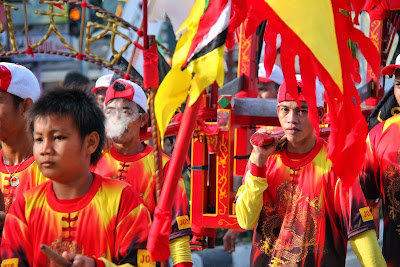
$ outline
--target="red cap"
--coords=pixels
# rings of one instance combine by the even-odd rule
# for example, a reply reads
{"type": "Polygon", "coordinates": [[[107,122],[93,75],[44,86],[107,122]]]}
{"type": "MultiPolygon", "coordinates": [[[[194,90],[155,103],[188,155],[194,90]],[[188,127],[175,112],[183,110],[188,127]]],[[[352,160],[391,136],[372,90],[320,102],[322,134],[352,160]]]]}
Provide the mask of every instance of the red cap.
{"type": "MultiPolygon", "coordinates": [[[[277,102],[279,103],[285,101],[296,101],[295,97],[294,97],[287,92],[287,86],[286,81],[283,81],[283,82],[279,88],[278,97],[277,102]]],[[[305,97],[299,92],[298,100],[301,101],[306,101],[305,97]]],[[[297,84],[301,89],[302,85],[302,81],[301,80],[297,80],[297,84]]]]}
{"type": "MultiPolygon", "coordinates": [[[[278,96],[277,98],[277,102],[279,103],[283,101],[296,101],[295,97],[294,97],[287,92],[286,83],[286,81],[283,81],[283,82],[279,88],[278,96]]],[[[315,84],[316,92],[315,91],[316,99],[316,103],[317,107],[323,107],[324,105],[324,98],[323,100],[324,89],[323,85],[320,83],[318,79],[316,79],[316,86],[315,84]]],[[[301,75],[297,74],[296,77],[297,84],[301,89],[303,86],[301,76],[301,75]]],[[[303,94],[301,94],[301,90],[298,97],[298,101],[303,101],[307,102],[303,94]]]]}
{"type": "Polygon", "coordinates": [[[147,113],[147,98],[143,90],[140,86],[133,82],[128,80],[122,79],[118,79],[107,89],[105,101],[105,106],[111,100],[117,98],[124,98],[128,100],[132,101],[139,105],[147,113]]]}
{"type": "Polygon", "coordinates": [[[400,53],[396,58],[395,64],[392,64],[385,67],[381,70],[381,74],[384,75],[393,75],[396,69],[399,68],[400,68],[400,53]]]}

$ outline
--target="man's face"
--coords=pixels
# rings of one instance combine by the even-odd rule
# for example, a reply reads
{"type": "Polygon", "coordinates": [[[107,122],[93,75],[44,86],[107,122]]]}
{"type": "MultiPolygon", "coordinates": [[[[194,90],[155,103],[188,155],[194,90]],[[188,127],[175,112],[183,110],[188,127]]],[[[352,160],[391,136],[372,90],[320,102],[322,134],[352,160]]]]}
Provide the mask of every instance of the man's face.
{"type": "Polygon", "coordinates": [[[288,141],[299,146],[303,144],[309,144],[309,142],[314,142],[314,129],[308,117],[308,106],[306,102],[300,100],[301,106],[301,110],[296,101],[281,101],[277,106],[277,111],[279,120],[282,127],[284,131],[288,141]]]}
{"type": "Polygon", "coordinates": [[[119,144],[123,144],[131,142],[132,140],[136,140],[140,139],[140,128],[143,126],[141,122],[141,115],[138,111],[137,107],[135,103],[129,100],[122,98],[114,99],[107,103],[105,111],[106,121],[106,135],[110,138],[115,142],[119,144]]]}
{"type": "Polygon", "coordinates": [[[95,96],[96,94],[96,101],[101,109],[104,110],[105,107],[104,104],[105,99],[106,95],[107,88],[105,86],[104,88],[100,88],[96,91],[95,96]]]}
{"type": "Polygon", "coordinates": [[[268,83],[259,82],[258,85],[258,98],[277,98],[278,89],[276,88],[276,84],[273,82],[266,82],[268,83]]]}
{"type": "Polygon", "coordinates": [[[396,69],[395,73],[394,88],[394,94],[398,104],[400,105],[400,69],[396,69]]]}
{"type": "Polygon", "coordinates": [[[0,90],[0,140],[5,141],[10,137],[15,136],[21,132],[21,131],[25,131],[25,117],[22,106],[23,105],[21,102],[17,108],[14,104],[14,100],[13,96],[9,93],[0,90]]]}

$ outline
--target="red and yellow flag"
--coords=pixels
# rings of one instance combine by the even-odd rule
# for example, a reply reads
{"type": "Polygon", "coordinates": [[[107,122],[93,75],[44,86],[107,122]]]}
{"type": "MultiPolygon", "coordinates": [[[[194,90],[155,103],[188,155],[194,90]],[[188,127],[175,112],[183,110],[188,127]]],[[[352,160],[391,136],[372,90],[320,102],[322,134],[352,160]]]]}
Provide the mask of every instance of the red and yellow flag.
{"type": "MultiPolygon", "coordinates": [[[[315,82],[316,76],[325,85],[325,100],[328,106],[331,125],[331,132],[329,140],[328,156],[331,160],[335,171],[347,184],[351,184],[357,176],[364,158],[365,150],[365,141],[368,129],[366,122],[361,112],[359,94],[353,83],[361,80],[358,71],[358,62],[348,45],[349,40],[357,43],[360,50],[377,75],[379,74],[379,55],[377,49],[372,43],[362,32],[355,28],[351,16],[351,10],[355,11],[356,16],[355,20],[358,21],[358,14],[365,2],[361,0],[287,0],[283,1],[273,0],[243,0],[234,0],[233,7],[236,17],[246,17],[246,35],[252,34],[263,20],[268,20],[264,38],[266,45],[264,61],[267,75],[271,73],[276,54],[276,42],[277,34],[281,35],[281,45],[280,49],[282,68],[291,95],[297,95],[297,89],[295,77],[295,58],[298,57],[304,88],[302,92],[309,103],[315,102],[315,82]],[[242,9],[245,4],[246,9],[242,9]]],[[[318,129],[318,119],[315,106],[310,112],[310,119],[316,129],[318,129]]],[[[230,31],[235,30],[231,26],[230,31]]]]}
{"type": "Polygon", "coordinates": [[[173,57],[172,63],[172,67],[162,82],[155,98],[155,112],[160,134],[162,139],[167,126],[178,107],[186,100],[189,93],[190,99],[189,105],[192,105],[197,99],[205,88],[215,81],[222,87],[224,79],[223,57],[228,26],[231,10],[231,0],[197,0],[188,18],[181,26],[179,31],[186,30],[178,41],[173,57]]]}

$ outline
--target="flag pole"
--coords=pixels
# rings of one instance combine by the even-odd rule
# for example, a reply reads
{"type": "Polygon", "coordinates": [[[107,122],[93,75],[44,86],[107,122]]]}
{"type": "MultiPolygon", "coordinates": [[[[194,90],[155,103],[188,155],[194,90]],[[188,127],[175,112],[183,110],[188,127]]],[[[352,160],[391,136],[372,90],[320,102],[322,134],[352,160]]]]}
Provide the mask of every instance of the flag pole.
{"type": "MultiPolygon", "coordinates": [[[[158,131],[154,107],[154,100],[158,87],[158,78],[156,83],[149,81],[154,79],[155,74],[158,76],[158,71],[157,72],[148,73],[147,68],[144,68],[143,75],[144,82],[145,88],[149,93],[150,101],[150,113],[152,133],[153,151],[154,156],[156,188],[156,202],[158,205],[162,186],[163,175],[162,156],[162,152],[160,142],[160,137],[158,131]],[[151,79],[149,79],[149,75],[153,76],[151,79]],[[147,84],[151,84],[150,86],[147,86],[147,84]]],[[[150,59],[147,52],[151,46],[155,45],[155,35],[148,35],[148,14],[147,0],[143,0],[143,17],[142,21],[143,31],[144,65],[146,66],[154,64],[151,57],[150,59]]],[[[159,56],[156,54],[151,54],[152,57],[159,56]]],[[[158,69],[158,64],[157,64],[156,68],[158,69]]]]}
{"type": "MultiPolygon", "coordinates": [[[[168,259],[170,253],[168,240],[171,229],[171,211],[175,196],[178,179],[181,175],[181,171],[185,161],[185,157],[190,145],[192,134],[196,124],[196,118],[203,98],[201,95],[192,106],[187,106],[184,112],[180,128],[176,140],[176,144],[172,154],[169,167],[166,173],[162,191],[160,196],[160,200],[155,210],[147,244],[147,248],[151,255],[152,261],[164,261],[168,259]]],[[[189,103],[189,98],[187,102],[189,103]]]]}

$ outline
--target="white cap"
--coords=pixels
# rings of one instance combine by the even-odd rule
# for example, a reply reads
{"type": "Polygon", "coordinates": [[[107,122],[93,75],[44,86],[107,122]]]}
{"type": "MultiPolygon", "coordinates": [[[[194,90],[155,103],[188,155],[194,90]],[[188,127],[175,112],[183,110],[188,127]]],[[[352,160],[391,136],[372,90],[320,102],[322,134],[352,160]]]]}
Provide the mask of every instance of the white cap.
{"type": "Polygon", "coordinates": [[[265,82],[263,83],[270,82],[274,82],[280,85],[283,83],[284,78],[283,73],[281,69],[278,65],[275,64],[273,67],[272,73],[268,79],[266,77],[266,73],[265,68],[263,63],[260,63],[259,65],[258,74],[258,78],[259,82],[265,82]]]}
{"type": "Polygon", "coordinates": [[[96,81],[95,86],[91,91],[92,93],[96,93],[98,89],[103,87],[108,88],[110,86],[113,75],[114,74],[109,74],[99,77],[96,81]]]}
{"type": "Polygon", "coordinates": [[[4,91],[19,97],[23,99],[30,98],[34,102],[40,97],[41,91],[38,80],[34,74],[30,70],[23,66],[17,64],[4,62],[0,62],[0,90],[4,91]]]}
{"type": "Polygon", "coordinates": [[[147,99],[146,95],[141,87],[135,83],[129,80],[123,79],[116,79],[112,85],[108,87],[105,100],[105,105],[111,100],[117,98],[124,98],[128,100],[132,101],[139,105],[147,113],[147,99]]]}

